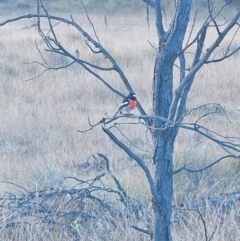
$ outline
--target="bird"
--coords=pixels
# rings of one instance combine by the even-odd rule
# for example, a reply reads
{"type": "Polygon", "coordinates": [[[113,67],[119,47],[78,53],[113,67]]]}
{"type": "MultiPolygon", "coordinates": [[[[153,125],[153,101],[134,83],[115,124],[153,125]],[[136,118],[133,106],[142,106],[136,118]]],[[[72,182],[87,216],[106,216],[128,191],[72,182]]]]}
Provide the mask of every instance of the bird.
{"type": "Polygon", "coordinates": [[[136,95],[135,93],[131,92],[128,96],[124,98],[118,109],[118,110],[114,116],[112,117],[114,117],[119,114],[123,114],[124,113],[129,114],[130,112],[131,111],[136,108],[137,104],[137,100],[136,95]]]}

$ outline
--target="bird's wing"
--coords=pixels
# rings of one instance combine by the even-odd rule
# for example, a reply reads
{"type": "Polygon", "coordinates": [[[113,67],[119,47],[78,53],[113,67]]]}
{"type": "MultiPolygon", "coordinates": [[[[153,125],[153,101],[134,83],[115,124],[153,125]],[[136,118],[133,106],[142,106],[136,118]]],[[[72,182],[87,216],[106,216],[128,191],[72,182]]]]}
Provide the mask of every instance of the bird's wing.
{"type": "Polygon", "coordinates": [[[124,101],[126,102],[122,102],[118,109],[120,110],[121,109],[124,107],[128,106],[128,100],[124,101]]]}

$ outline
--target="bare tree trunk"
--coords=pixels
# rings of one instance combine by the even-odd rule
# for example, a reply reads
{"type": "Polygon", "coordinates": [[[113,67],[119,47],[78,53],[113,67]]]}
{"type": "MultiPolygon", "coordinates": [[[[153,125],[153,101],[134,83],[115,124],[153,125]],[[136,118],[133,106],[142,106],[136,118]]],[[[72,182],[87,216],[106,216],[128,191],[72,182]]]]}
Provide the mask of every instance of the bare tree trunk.
{"type": "MultiPolygon", "coordinates": [[[[156,202],[155,200],[153,201],[154,217],[154,232],[153,234],[154,240],[161,240],[168,241],[172,240],[170,227],[172,207],[173,181],[173,154],[174,142],[177,131],[176,126],[175,129],[168,128],[164,130],[159,130],[154,132],[153,135],[155,146],[154,162],[155,166],[155,184],[157,192],[160,197],[160,201],[156,202]]],[[[156,64],[153,87],[153,91],[154,95],[153,100],[154,113],[159,116],[168,117],[168,111],[170,107],[172,99],[172,70],[171,66],[172,62],[171,60],[168,65],[167,62],[163,57],[156,59],[156,64]]],[[[160,121],[156,121],[155,127],[164,128],[164,123],[160,121]]]]}
{"type": "MultiPolygon", "coordinates": [[[[153,224],[153,237],[155,241],[160,240],[168,241],[172,240],[171,233],[171,224],[170,226],[172,209],[171,202],[172,204],[173,184],[173,177],[172,173],[173,169],[173,160],[172,156],[173,150],[173,145],[172,141],[167,138],[160,138],[157,144],[157,150],[155,154],[154,159],[156,167],[155,174],[155,183],[157,191],[161,198],[159,202],[153,202],[154,217],[153,224]]],[[[167,132],[161,133],[167,136],[169,135],[169,131],[165,131],[167,132]]]]}
{"type": "MultiPolygon", "coordinates": [[[[181,49],[188,22],[189,15],[191,8],[192,0],[178,0],[175,16],[173,19],[171,27],[169,30],[165,31],[162,23],[162,16],[161,1],[155,1],[156,25],[158,33],[159,49],[155,62],[153,85],[153,111],[154,115],[164,117],[168,119],[170,118],[170,110],[173,98],[173,69],[174,63],[181,49]]],[[[164,128],[165,123],[160,120],[155,120],[154,125],[158,130],[152,132],[155,149],[154,157],[155,171],[155,177],[154,179],[157,193],[159,196],[159,200],[153,200],[154,220],[153,237],[155,241],[159,240],[168,241],[172,241],[171,232],[171,220],[172,206],[173,184],[173,155],[175,138],[178,132],[178,127],[164,128]]]]}

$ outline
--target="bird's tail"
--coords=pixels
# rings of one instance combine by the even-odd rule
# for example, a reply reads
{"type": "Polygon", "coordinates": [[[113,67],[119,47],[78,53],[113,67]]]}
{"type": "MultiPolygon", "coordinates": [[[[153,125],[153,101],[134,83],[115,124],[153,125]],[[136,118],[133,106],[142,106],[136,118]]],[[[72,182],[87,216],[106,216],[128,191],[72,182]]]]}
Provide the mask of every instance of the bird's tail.
{"type": "Polygon", "coordinates": [[[115,118],[120,112],[120,110],[118,110],[113,116],[112,118],[115,118]]]}

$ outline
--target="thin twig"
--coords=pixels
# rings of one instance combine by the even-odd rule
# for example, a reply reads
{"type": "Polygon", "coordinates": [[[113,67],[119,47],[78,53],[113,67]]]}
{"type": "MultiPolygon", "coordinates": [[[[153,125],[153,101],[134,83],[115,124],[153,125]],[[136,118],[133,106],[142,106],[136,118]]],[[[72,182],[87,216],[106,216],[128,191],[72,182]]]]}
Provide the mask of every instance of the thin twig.
{"type": "Polygon", "coordinates": [[[144,150],[136,145],[122,132],[117,126],[118,125],[113,126],[118,130],[121,135],[130,143],[130,145],[143,152],[144,152],[152,154],[150,151],[144,150]]]}
{"type": "Polygon", "coordinates": [[[205,240],[208,241],[208,238],[206,224],[205,219],[204,219],[202,214],[198,208],[196,209],[198,210],[196,210],[199,215],[202,222],[203,223],[204,231],[205,240]]]}
{"type": "Polygon", "coordinates": [[[154,50],[158,51],[158,50],[148,39],[147,41],[154,50]]]}
{"type": "Polygon", "coordinates": [[[93,129],[97,126],[104,122],[105,118],[102,118],[101,120],[94,124],[92,124],[91,125],[90,120],[88,116],[88,122],[89,126],[91,127],[85,130],[78,130],[78,132],[83,133],[85,133],[93,129]]]}
{"type": "Polygon", "coordinates": [[[157,193],[154,183],[152,175],[149,169],[140,157],[130,150],[128,146],[127,146],[123,143],[111,132],[107,129],[104,123],[102,123],[102,130],[109,136],[112,141],[116,144],[124,151],[129,155],[129,157],[136,161],[140,167],[141,167],[145,174],[149,183],[151,192],[153,197],[156,202],[158,202],[160,201],[160,197],[157,193]]]}
{"type": "Polygon", "coordinates": [[[223,156],[218,159],[210,164],[200,169],[191,169],[186,167],[186,165],[185,165],[182,167],[174,171],[173,170],[173,174],[177,174],[181,172],[182,171],[190,172],[191,173],[202,172],[209,168],[214,166],[214,165],[227,158],[236,158],[236,156],[232,155],[225,155],[227,156],[223,156]]]}
{"type": "Polygon", "coordinates": [[[132,225],[131,227],[136,230],[143,233],[148,235],[152,237],[152,232],[151,231],[140,228],[135,225],[132,225]]]}
{"type": "Polygon", "coordinates": [[[80,1],[84,9],[85,13],[85,14],[93,30],[95,36],[98,41],[99,45],[100,43],[100,41],[96,32],[94,25],[91,20],[88,14],[88,12],[85,6],[85,5],[82,0],[80,1]]]}

